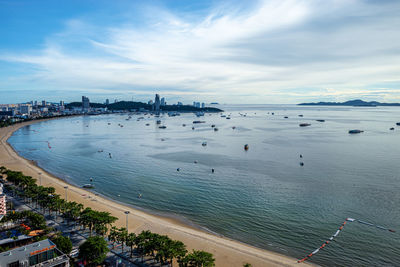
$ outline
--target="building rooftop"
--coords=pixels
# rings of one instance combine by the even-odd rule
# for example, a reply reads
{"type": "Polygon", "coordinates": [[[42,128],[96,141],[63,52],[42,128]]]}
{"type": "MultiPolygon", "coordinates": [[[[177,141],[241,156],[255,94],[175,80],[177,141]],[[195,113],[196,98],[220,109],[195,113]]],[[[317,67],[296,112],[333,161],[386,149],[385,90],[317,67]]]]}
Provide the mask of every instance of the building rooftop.
{"type": "Polygon", "coordinates": [[[56,247],[54,243],[47,239],[21,247],[16,248],[2,253],[0,253],[0,266],[7,266],[8,263],[17,261],[23,259],[29,259],[29,257],[38,253],[55,248],[56,247]]]}

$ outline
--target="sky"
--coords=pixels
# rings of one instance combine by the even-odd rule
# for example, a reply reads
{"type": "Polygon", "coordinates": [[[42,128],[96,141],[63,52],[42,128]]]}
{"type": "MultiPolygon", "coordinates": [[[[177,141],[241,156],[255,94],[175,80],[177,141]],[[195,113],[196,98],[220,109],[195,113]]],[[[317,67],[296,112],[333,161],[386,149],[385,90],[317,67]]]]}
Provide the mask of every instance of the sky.
{"type": "Polygon", "coordinates": [[[82,95],[88,96],[92,102],[103,102],[107,99],[146,101],[158,93],[171,104],[179,101],[189,104],[193,101],[244,104],[291,104],[313,101],[343,101],[352,99],[375,100],[385,102],[400,102],[400,1],[392,0],[212,0],[150,0],[146,1],[124,0],[0,0],[0,103],[15,103],[46,99],[48,101],[80,101],[82,95]]]}

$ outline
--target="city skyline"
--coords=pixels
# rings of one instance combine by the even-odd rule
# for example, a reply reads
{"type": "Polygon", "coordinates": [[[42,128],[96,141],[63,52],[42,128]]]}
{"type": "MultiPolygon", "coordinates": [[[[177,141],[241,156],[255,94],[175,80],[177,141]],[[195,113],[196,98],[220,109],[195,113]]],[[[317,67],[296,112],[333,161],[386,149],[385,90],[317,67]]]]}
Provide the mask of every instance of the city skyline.
{"type": "Polygon", "coordinates": [[[106,99],[125,99],[146,102],[157,91],[172,103],[197,101],[227,103],[285,103],[292,104],[315,101],[342,101],[352,99],[375,100],[385,102],[400,102],[400,86],[399,19],[400,3],[395,1],[288,1],[204,1],[194,4],[189,1],[156,1],[151,4],[134,1],[120,1],[116,4],[105,1],[87,2],[74,1],[58,2],[47,1],[35,2],[22,1],[0,2],[1,17],[0,70],[0,103],[17,103],[26,102],[30,99],[72,102],[80,95],[86,95],[94,102],[102,102],[106,99]]]}

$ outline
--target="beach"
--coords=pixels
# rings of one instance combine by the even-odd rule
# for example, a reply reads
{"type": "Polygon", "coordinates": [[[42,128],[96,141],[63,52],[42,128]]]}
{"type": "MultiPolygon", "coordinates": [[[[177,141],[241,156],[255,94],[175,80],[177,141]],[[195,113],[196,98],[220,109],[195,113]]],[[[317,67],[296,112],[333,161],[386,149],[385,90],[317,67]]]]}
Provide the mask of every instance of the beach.
{"type": "MultiPolygon", "coordinates": [[[[126,218],[125,211],[129,211],[128,219],[129,223],[129,231],[137,233],[143,230],[149,230],[161,234],[165,234],[169,236],[173,239],[179,240],[185,243],[189,252],[193,249],[206,251],[213,254],[216,260],[216,266],[243,266],[244,263],[249,263],[253,266],[298,266],[297,260],[277,253],[261,249],[239,242],[223,237],[212,234],[186,225],[176,220],[151,214],[129,207],[94,194],[83,189],[69,184],[36,166],[34,162],[25,159],[19,156],[7,142],[12,133],[22,127],[40,121],[31,121],[0,129],[0,165],[15,171],[21,171],[25,174],[40,180],[43,186],[53,186],[61,197],[65,197],[65,191],[64,187],[68,185],[67,194],[68,201],[74,201],[82,204],[87,207],[101,211],[107,211],[117,218],[116,227],[125,227],[126,223],[126,218]],[[41,173],[41,179],[39,179],[39,173],[41,173]]],[[[305,265],[310,263],[301,263],[305,265]]]]}

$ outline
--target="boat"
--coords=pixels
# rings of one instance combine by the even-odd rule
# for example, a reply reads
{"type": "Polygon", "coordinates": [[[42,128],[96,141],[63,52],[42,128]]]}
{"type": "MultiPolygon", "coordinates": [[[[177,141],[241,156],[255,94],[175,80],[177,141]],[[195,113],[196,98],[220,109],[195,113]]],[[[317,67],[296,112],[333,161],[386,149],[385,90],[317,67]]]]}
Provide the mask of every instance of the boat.
{"type": "Polygon", "coordinates": [[[324,122],[326,121],[322,119],[318,119],[315,121],[320,122],[324,122]]]}
{"type": "Polygon", "coordinates": [[[192,130],[195,130],[195,127],[192,127],[192,130]]]}
{"type": "Polygon", "coordinates": [[[204,121],[193,121],[193,124],[204,123],[206,122],[204,121]]]}
{"type": "Polygon", "coordinates": [[[303,123],[299,124],[300,127],[304,127],[311,126],[311,124],[309,123],[303,123]]]}
{"type": "Polygon", "coordinates": [[[202,146],[207,146],[207,142],[204,142],[203,141],[202,146]]]}
{"type": "Polygon", "coordinates": [[[391,127],[390,130],[395,130],[395,128],[391,127]]]}
{"type": "Polygon", "coordinates": [[[400,126],[400,122],[397,122],[396,125],[399,126],[400,126]]]}
{"type": "Polygon", "coordinates": [[[286,119],[289,117],[287,116],[283,117],[286,119]]]}
{"type": "Polygon", "coordinates": [[[166,129],[168,127],[166,126],[162,125],[164,126],[159,126],[158,128],[162,129],[166,129]]]}
{"type": "Polygon", "coordinates": [[[187,126],[185,125],[187,124],[182,124],[183,127],[187,126]]]}
{"type": "Polygon", "coordinates": [[[226,115],[222,115],[219,117],[224,118],[226,117],[226,115]]]}
{"type": "Polygon", "coordinates": [[[249,149],[249,145],[247,144],[244,145],[244,150],[247,151],[249,149]]]}
{"type": "Polygon", "coordinates": [[[364,132],[363,130],[353,129],[355,130],[349,130],[349,132],[347,133],[352,134],[356,134],[364,132]]]}
{"type": "Polygon", "coordinates": [[[146,122],[146,126],[149,126],[151,124],[147,123],[146,122]]]}
{"type": "Polygon", "coordinates": [[[81,187],[89,189],[91,189],[95,187],[91,184],[85,184],[81,187]]]}
{"type": "Polygon", "coordinates": [[[301,114],[297,116],[302,117],[304,116],[301,114]]]}
{"type": "Polygon", "coordinates": [[[218,131],[218,128],[216,127],[215,126],[214,131],[218,131]]]}
{"type": "Polygon", "coordinates": [[[232,119],[230,117],[226,117],[226,119],[232,119]]]}
{"type": "Polygon", "coordinates": [[[232,129],[236,129],[236,126],[232,126],[232,129]]]}
{"type": "Polygon", "coordinates": [[[161,120],[158,120],[157,119],[156,124],[161,124],[161,120]]]}
{"type": "Polygon", "coordinates": [[[214,128],[215,126],[215,124],[212,124],[211,127],[214,128]]]}

